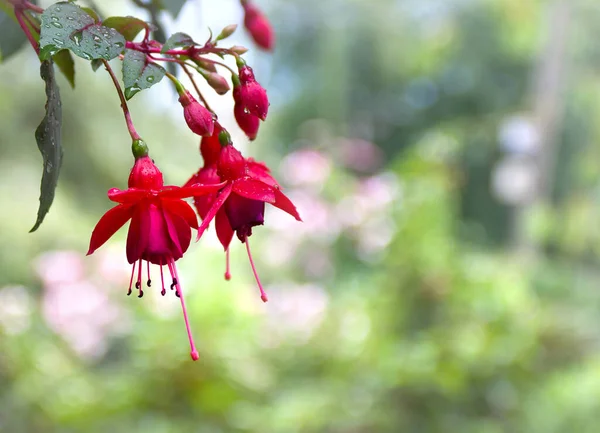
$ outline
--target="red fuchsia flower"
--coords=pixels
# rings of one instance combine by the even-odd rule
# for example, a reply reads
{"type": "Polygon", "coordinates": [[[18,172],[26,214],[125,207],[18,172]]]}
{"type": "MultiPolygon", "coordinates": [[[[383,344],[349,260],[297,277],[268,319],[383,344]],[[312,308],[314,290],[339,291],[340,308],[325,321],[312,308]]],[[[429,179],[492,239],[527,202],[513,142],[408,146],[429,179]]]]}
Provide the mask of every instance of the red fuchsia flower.
{"type": "Polygon", "coordinates": [[[258,117],[262,121],[266,120],[269,106],[269,102],[266,91],[255,79],[252,68],[246,65],[240,57],[238,64],[239,76],[233,75],[232,79],[234,86],[234,93],[237,92],[234,96],[236,104],[239,104],[246,112],[258,117]]]}
{"type": "MultiPolygon", "coordinates": [[[[232,146],[230,142],[222,148],[217,165],[217,174],[221,182],[225,182],[225,186],[216,196],[209,209],[203,208],[199,213],[204,213],[203,220],[198,230],[198,237],[200,237],[214,217],[217,235],[226,252],[235,233],[240,241],[245,244],[252,269],[261,293],[261,299],[266,303],[268,299],[263,289],[252,258],[248,239],[252,234],[252,227],[264,224],[265,202],[285,211],[301,222],[301,219],[295,207],[288,197],[283,194],[274,178],[270,175],[269,170],[264,164],[244,159],[240,152],[232,146]]],[[[222,132],[221,136],[222,142],[224,136],[222,132]]]]}
{"type": "Polygon", "coordinates": [[[120,229],[127,221],[131,220],[128,233],[126,251],[128,262],[133,265],[129,286],[128,295],[132,293],[132,284],[137,271],[135,287],[139,292],[138,298],[143,296],[142,282],[143,262],[147,264],[147,286],[151,287],[150,268],[151,263],[160,267],[162,289],[161,293],[164,297],[166,292],[163,273],[163,266],[167,266],[172,280],[170,287],[180,299],[191,350],[192,359],[197,360],[199,356],[194,344],[183,295],[175,263],[188,249],[191,238],[191,228],[198,229],[198,223],[193,209],[182,198],[201,196],[215,192],[221,188],[224,184],[196,185],[184,187],[164,186],[162,173],[147,155],[136,158],[135,163],[130,173],[127,190],[112,189],[108,191],[108,198],[118,204],[104,214],[94,229],[91,237],[88,255],[92,254],[120,229]]]}
{"type": "Polygon", "coordinates": [[[237,92],[238,96],[239,94],[239,85],[234,91],[234,99],[236,102],[234,106],[234,115],[238,125],[246,135],[251,141],[255,140],[257,136],[260,124],[260,119],[256,116],[249,113],[239,102],[239,96],[235,97],[237,92]]]}
{"type": "Polygon", "coordinates": [[[267,18],[254,4],[247,0],[242,0],[242,5],[244,9],[244,25],[257,45],[267,51],[272,51],[274,47],[274,33],[271,24],[267,18]]]}
{"type": "Polygon", "coordinates": [[[214,125],[215,121],[214,116],[209,110],[202,105],[191,95],[189,91],[185,91],[180,94],[179,101],[184,110],[184,118],[189,128],[195,133],[201,136],[211,136],[214,131],[214,125]]]}

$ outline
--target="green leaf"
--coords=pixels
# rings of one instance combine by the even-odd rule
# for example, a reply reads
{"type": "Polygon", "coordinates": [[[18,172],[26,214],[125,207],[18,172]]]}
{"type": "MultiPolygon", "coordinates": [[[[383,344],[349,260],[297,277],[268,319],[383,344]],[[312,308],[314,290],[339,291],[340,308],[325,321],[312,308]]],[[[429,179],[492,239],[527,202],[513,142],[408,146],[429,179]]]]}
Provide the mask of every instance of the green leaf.
{"type": "Polygon", "coordinates": [[[87,7],[81,7],[82,10],[93,18],[95,22],[100,22],[101,20],[97,12],[91,8],[87,7]]]}
{"type": "Polygon", "coordinates": [[[187,47],[195,45],[195,43],[190,35],[180,32],[172,34],[163,46],[161,52],[164,53],[172,49],[179,47],[187,47]]]}
{"type": "Polygon", "coordinates": [[[18,51],[27,41],[26,37],[18,24],[13,21],[9,15],[1,11],[0,12],[0,63],[18,51]]]}
{"type": "Polygon", "coordinates": [[[130,16],[125,17],[110,17],[103,21],[103,25],[106,27],[112,28],[114,29],[124,36],[127,41],[132,41],[139,33],[141,31],[147,28],[149,28],[149,24],[140,19],[130,16]]]}
{"type": "Polygon", "coordinates": [[[186,0],[161,0],[162,5],[164,9],[168,12],[175,18],[177,17],[183,6],[186,2],[186,0]]]}
{"type": "Polygon", "coordinates": [[[133,50],[126,50],[123,62],[123,79],[125,87],[125,97],[129,100],[136,94],[142,90],[149,88],[161,81],[165,74],[165,69],[156,64],[147,62],[146,54],[133,50]]]}
{"type": "Polygon", "coordinates": [[[94,72],[98,70],[103,64],[102,60],[96,59],[95,59],[90,62],[92,69],[94,72]]]}
{"type": "Polygon", "coordinates": [[[62,50],[53,56],[53,60],[72,87],[73,89],[75,86],[75,67],[73,58],[71,52],[67,50],[62,50]]]}
{"type": "Polygon", "coordinates": [[[45,60],[62,49],[68,49],[78,56],[87,60],[100,59],[110,60],[122,53],[125,46],[125,38],[115,30],[96,23],[93,18],[78,6],[72,3],[61,2],[48,7],[41,16],[40,59],[45,60]]]}
{"type": "Polygon", "coordinates": [[[49,210],[54,198],[56,188],[63,155],[61,144],[61,134],[62,112],[59,89],[55,79],[55,75],[52,60],[46,60],[42,62],[40,69],[40,75],[46,84],[45,88],[47,97],[45,117],[35,131],[35,135],[38,146],[43,158],[43,171],[41,183],[40,203],[36,222],[30,232],[37,230],[41,224],[49,210]]]}

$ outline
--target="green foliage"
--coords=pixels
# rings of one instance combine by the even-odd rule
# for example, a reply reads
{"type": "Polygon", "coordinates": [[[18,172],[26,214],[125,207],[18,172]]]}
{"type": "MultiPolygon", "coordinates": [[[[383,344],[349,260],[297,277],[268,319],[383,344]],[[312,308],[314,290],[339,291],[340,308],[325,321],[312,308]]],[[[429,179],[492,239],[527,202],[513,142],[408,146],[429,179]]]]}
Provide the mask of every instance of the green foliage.
{"type": "Polygon", "coordinates": [[[21,30],[18,24],[6,13],[0,10],[0,63],[8,58],[18,51],[21,47],[25,45],[27,41],[25,34],[21,30]]]}
{"type": "Polygon", "coordinates": [[[75,4],[63,2],[54,4],[46,9],[41,17],[40,52],[40,59],[45,60],[62,49],[68,49],[78,56],[87,60],[98,59],[111,60],[123,52],[125,45],[125,38],[114,29],[97,24],[95,19],[75,4]]]}
{"type": "Polygon", "coordinates": [[[161,52],[165,52],[179,47],[187,47],[195,45],[195,43],[191,37],[185,33],[179,32],[170,36],[165,43],[162,48],[161,52]]]}
{"type": "Polygon", "coordinates": [[[106,19],[102,22],[103,26],[115,29],[117,31],[128,41],[133,41],[138,34],[143,30],[148,29],[148,24],[142,20],[130,16],[125,17],[110,17],[106,19]]]}
{"type": "Polygon", "coordinates": [[[43,120],[35,131],[35,135],[38,146],[43,158],[43,168],[40,192],[40,205],[38,211],[36,223],[31,230],[31,232],[35,231],[43,221],[51,206],[54,198],[62,161],[63,154],[61,138],[62,110],[59,88],[56,83],[53,64],[51,60],[46,60],[42,62],[40,69],[40,74],[46,85],[46,94],[47,98],[46,107],[46,113],[43,120]]]}
{"type": "Polygon", "coordinates": [[[136,94],[142,90],[149,88],[161,81],[165,74],[165,69],[154,63],[150,63],[146,61],[146,55],[137,51],[127,49],[125,55],[123,62],[123,79],[125,87],[125,97],[129,100],[136,94]]]}

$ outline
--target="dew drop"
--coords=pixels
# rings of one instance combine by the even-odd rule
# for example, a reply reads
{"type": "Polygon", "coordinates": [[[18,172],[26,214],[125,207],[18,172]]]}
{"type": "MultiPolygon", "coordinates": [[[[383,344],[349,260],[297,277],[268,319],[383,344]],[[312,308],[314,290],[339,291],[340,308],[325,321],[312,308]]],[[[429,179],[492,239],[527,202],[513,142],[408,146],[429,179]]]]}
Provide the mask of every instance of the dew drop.
{"type": "Polygon", "coordinates": [[[53,22],[51,23],[54,27],[59,28],[63,28],[62,24],[58,22],[53,22]]]}
{"type": "Polygon", "coordinates": [[[60,46],[64,45],[64,42],[61,40],[56,38],[52,38],[53,42],[60,46]]]}
{"type": "Polygon", "coordinates": [[[152,75],[146,77],[146,81],[151,83],[155,81],[155,77],[152,75]]]}
{"type": "Polygon", "coordinates": [[[82,33],[80,30],[79,32],[73,33],[70,37],[70,39],[76,44],[74,45],[80,46],[81,44],[82,37],[82,33]]]}
{"type": "Polygon", "coordinates": [[[124,44],[120,42],[116,42],[115,41],[114,46],[118,48],[123,48],[124,46],[124,44]]]}

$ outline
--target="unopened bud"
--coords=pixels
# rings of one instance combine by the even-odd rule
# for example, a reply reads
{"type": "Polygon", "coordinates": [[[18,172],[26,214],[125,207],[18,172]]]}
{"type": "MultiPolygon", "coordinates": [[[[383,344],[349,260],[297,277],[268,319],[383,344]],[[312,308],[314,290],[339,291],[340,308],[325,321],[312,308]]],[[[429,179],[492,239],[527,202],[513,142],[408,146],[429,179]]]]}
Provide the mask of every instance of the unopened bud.
{"type": "Polygon", "coordinates": [[[189,128],[195,133],[201,136],[212,136],[214,129],[214,124],[215,120],[213,114],[206,108],[197,101],[195,99],[187,90],[183,95],[180,96],[179,101],[184,110],[184,118],[189,128]]]}
{"type": "Polygon", "coordinates": [[[202,75],[210,86],[220,95],[226,94],[230,89],[230,87],[227,81],[224,77],[217,73],[211,72],[202,73],[202,75]]]}
{"type": "Polygon", "coordinates": [[[226,26],[217,37],[216,40],[217,41],[225,39],[233,34],[236,30],[238,25],[236,24],[233,24],[226,26]]]}
{"type": "Polygon", "coordinates": [[[193,57],[192,60],[197,66],[207,71],[212,72],[217,72],[217,70],[215,64],[201,57],[193,57]]]}
{"type": "Polygon", "coordinates": [[[248,50],[248,48],[238,45],[236,45],[232,47],[231,46],[230,50],[239,55],[241,55],[245,54],[248,50]]]}

